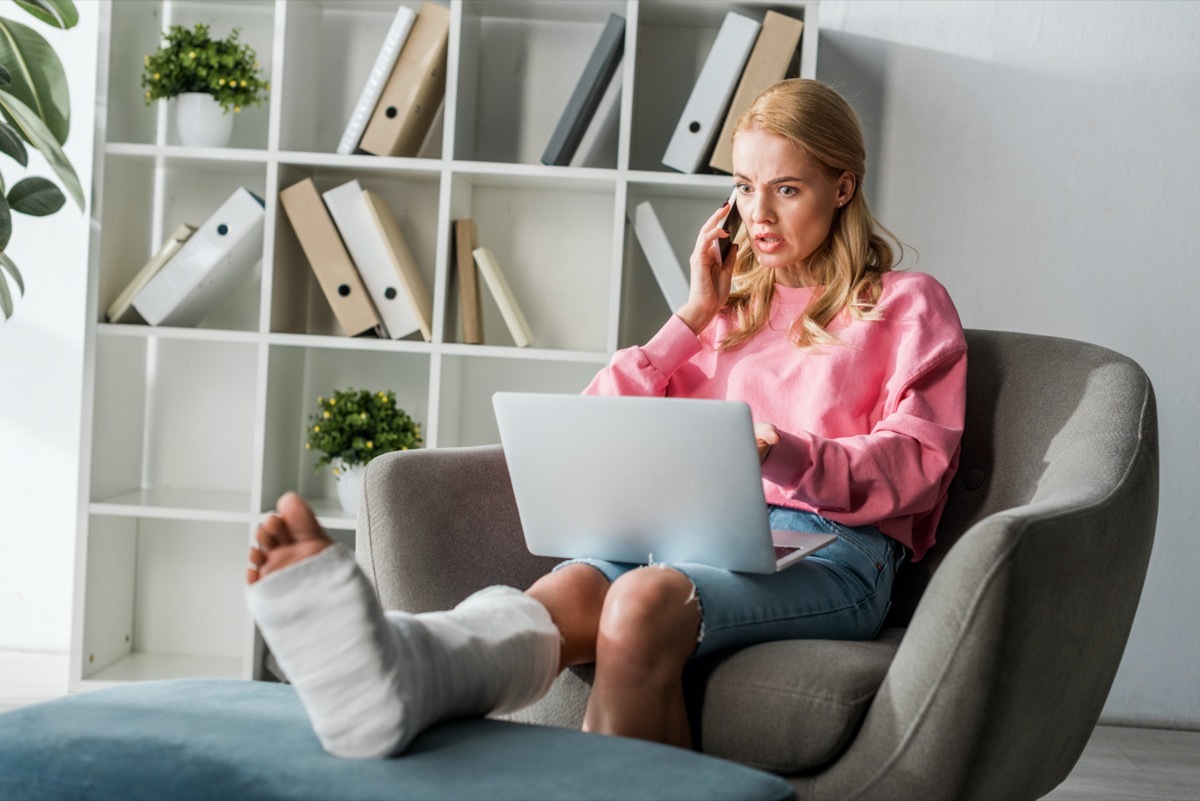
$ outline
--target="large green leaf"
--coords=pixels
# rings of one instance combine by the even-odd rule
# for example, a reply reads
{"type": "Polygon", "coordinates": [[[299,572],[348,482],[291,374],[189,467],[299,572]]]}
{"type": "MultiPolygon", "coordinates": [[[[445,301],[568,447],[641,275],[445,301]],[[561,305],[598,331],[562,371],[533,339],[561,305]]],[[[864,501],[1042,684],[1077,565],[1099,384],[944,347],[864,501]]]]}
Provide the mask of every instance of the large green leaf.
{"type": "Polygon", "coordinates": [[[4,319],[11,317],[13,310],[13,304],[10,292],[5,278],[2,271],[0,271],[0,310],[3,314],[4,319]]]}
{"type": "Polygon", "coordinates": [[[16,130],[6,123],[0,123],[0,151],[14,159],[22,166],[28,166],[28,155],[24,143],[16,130]]]}
{"type": "Polygon", "coordinates": [[[0,89],[0,108],[9,114],[26,139],[42,152],[80,209],[84,209],[84,202],[82,186],[69,160],[42,121],[31,109],[9,92],[0,89]]]}
{"type": "MultiPolygon", "coordinates": [[[[24,282],[20,273],[15,264],[5,253],[0,252],[0,265],[10,273],[22,296],[25,290],[24,282]]],[[[0,278],[3,274],[3,271],[0,271],[0,278]]]]}
{"type": "Polygon", "coordinates": [[[12,216],[10,208],[6,198],[0,194],[0,251],[3,251],[8,245],[12,232],[12,216]]]}
{"type": "Polygon", "coordinates": [[[11,84],[11,74],[7,68],[0,63],[0,86],[11,84]]]}
{"type": "Polygon", "coordinates": [[[33,216],[46,216],[56,213],[65,203],[65,197],[59,188],[49,180],[33,175],[17,182],[7,194],[7,200],[13,211],[33,216]]]}
{"type": "MultiPolygon", "coordinates": [[[[4,89],[27,105],[44,123],[59,145],[66,141],[70,124],[69,90],[64,69],[52,46],[35,30],[7,18],[0,18],[0,64],[4,64],[11,72],[11,83],[4,89]]],[[[4,114],[11,121],[11,111],[4,114]]]]}
{"type": "Polygon", "coordinates": [[[78,12],[72,0],[15,0],[16,3],[38,19],[56,28],[67,29],[75,26],[78,22],[78,12]]]}

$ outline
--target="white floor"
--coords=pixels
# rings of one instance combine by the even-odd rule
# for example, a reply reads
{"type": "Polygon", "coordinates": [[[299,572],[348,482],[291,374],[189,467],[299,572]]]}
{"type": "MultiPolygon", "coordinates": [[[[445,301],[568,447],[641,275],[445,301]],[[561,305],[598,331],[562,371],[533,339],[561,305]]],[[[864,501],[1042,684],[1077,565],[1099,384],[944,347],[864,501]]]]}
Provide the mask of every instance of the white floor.
{"type": "MultiPolygon", "coordinates": [[[[1200,798],[1200,732],[1098,726],[1071,776],[1044,799],[1048,801],[1113,801],[1117,799],[1182,801],[1200,798]]],[[[63,696],[67,683],[67,656],[58,654],[0,652],[0,712],[63,696]]]]}

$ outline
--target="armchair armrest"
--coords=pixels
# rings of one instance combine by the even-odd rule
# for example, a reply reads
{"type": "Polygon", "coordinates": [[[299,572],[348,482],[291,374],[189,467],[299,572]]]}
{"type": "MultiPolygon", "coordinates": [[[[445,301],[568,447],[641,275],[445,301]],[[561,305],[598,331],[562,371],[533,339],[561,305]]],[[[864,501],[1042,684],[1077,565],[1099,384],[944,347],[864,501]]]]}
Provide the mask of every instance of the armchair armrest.
{"type": "Polygon", "coordinates": [[[357,522],[356,557],[372,582],[385,609],[419,612],[449,609],[478,589],[499,583],[524,589],[560,561],[528,554],[501,446],[402,450],[372,459],[365,472],[357,522]]]}
{"type": "Polygon", "coordinates": [[[837,762],[807,786],[814,797],[893,798],[971,798],[989,794],[989,788],[1005,787],[1008,797],[1039,798],[1063,780],[1078,759],[1100,714],[1125,647],[1147,571],[1157,511],[1157,455],[1152,448],[1137,449],[1118,488],[1097,494],[1081,492],[1079,485],[981,520],[956,542],[932,578],[857,738],[837,762]]]}

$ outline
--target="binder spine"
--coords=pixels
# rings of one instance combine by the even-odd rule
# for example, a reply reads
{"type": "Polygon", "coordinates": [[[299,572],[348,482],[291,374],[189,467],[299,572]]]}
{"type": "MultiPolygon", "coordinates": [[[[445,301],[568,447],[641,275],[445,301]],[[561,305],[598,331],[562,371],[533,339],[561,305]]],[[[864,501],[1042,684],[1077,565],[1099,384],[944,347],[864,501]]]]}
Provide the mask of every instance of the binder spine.
{"type": "Polygon", "coordinates": [[[623,55],[625,35],[625,18],[615,13],[610,15],[605,27],[561,116],[541,159],[543,164],[555,166],[568,166],[576,151],[587,128],[599,105],[623,55]]]}
{"type": "Polygon", "coordinates": [[[635,208],[634,221],[634,230],[640,245],[645,255],[666,302],[672,311],[680,309],[687,301],[689,290],[688,281],[650,202],[646,201],[641,203],[635,208]]]}
{"type": "Polygon", "coordinates": [[[357,147],[360,140],[416,18],[416,14],[411,8],[401,5],[398,10],[366,81],[337,148],[337,154],[351,155],[357,147]]]}
{"type": "Polygon", "coordinates": [[[701,168],[709,154],[717,128],[729,103],[760,28],[759,21],[730,11],[726,16],[685,106],[662,160],[664,166],[686,173],[695,173],[701,168]]]}

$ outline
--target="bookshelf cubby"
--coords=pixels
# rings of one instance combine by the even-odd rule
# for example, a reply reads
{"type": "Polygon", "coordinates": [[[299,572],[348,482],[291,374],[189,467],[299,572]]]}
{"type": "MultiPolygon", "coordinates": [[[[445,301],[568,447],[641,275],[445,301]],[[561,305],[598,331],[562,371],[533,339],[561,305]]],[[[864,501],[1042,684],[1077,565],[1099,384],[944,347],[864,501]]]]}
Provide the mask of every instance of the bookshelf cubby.
{"type": "Polygon", "coordinates": [[[627,219],[638,202],[652,201],[677,254],[684,265],[698,226],[728,195],[728,175],[682,175],[661,165],[663,151],[727,11],[761,17],[770,8],[805,20],[798,74],[815,76],[818,29],[816,1],[566,0],[438,0],[451,14],[446,96],[427,139],[413,159],[336,154],[337,144],[398,4],[419,10],[420,0],[105,0],[102,11],[86,345],[76,593],[70,681],[73,691],[137,680],[206,676],[259,678],[263,647],[245,610],[241,588],[246,546],[281,492],[295,488],[312,500],[322,523],[341,541],[353,544],[354,521],[338,505],[332,477],[304,447],[304,429],[317,396],[345,386],[396,390],[399,404],[421,423],[427,448],[498,443],[490,396],[500,390],[579,392],[616,349],[645,341],[670,314],[627,219]],[[419,265],[433,298],[433,341],[343,336],[278,199],[279,191],[307,177],[321,192],[355,179],[387,201],[419,265]],[[199,224],[240,185],[265,199],[263,259],[231,301],[189,328],[104,323],[105,310],[177,224],[199,224]],[[154,50],[168,25],[198,22],[222,37],[235,28],[257,52],[272,87],[267,102],[239,113],[227,148],[181,147],[170,104],[145,105],[139,83],[144,55],[154,50]],[[480,243],[494,252],[534,333],[531,347],[516,348],[490,292],[481,288],[485,345],[464,344],[454,266],[453,220],[473,218],[480,243]],[[612,12],[626,18],[626,45],[620,68],[574,166],[546,167],[539,160],[594,44],[612,12]]]}

